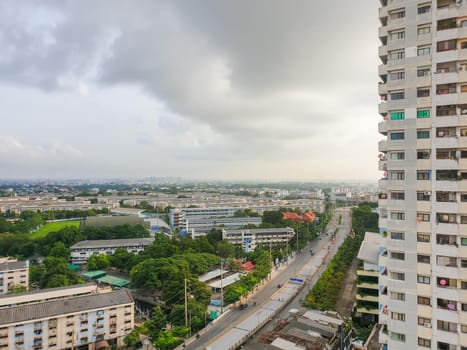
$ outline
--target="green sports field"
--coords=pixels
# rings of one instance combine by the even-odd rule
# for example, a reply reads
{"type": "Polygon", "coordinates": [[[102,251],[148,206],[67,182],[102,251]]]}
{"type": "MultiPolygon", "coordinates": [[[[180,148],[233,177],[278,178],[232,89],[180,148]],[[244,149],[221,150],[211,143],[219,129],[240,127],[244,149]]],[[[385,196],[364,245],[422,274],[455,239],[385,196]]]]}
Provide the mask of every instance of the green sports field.
{"type": "Polygon", "coordinates": [[[46,223],[43,225],[41,227],[38,231],[34,232],[30,235],[30,238],[34,239],[38,239],[44,237],[49,233],[52,232],[56,232],[68,226],[77,227],[79,228],[80,224],[80,220],[74,220],[72,221],[68,221],[52,222],[46,223]]]}

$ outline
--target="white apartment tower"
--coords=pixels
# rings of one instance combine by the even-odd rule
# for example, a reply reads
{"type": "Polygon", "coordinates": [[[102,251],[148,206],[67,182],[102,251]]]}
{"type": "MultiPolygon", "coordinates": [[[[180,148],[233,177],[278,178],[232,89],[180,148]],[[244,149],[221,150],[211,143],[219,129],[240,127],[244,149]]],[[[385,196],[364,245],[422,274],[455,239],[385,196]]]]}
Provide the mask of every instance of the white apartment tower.
{"type": "Polygon", "coordinates": [[[378,72],[380,78],[379,91],[381,98],[379,132],[386,138],[379,142],[379,169],[384,174],[379,184],[381,192],[379,196],[381,245],[379,263],[379,322],[383,324],[379,338],[384,349],[396,350],[411,349],[467,350],[467,0],[380,0],[379,56],[381,61],[378,72]]]}

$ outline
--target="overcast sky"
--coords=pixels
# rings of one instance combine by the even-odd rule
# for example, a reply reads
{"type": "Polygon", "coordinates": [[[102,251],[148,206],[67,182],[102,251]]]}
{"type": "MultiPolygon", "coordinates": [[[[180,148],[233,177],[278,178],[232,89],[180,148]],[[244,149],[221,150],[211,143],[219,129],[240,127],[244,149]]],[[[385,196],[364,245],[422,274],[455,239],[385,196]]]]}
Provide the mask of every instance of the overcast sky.
{"type": "Polygon", "coordinates": [[[57,178],[173,176],[196,179],[321,180],[377,180],[378,103],[377,88],[378,2],[373,0],[281,0],[213,0],[179,1],[58,0],[54,1],[0,1],[0,178],[57,178]]]}

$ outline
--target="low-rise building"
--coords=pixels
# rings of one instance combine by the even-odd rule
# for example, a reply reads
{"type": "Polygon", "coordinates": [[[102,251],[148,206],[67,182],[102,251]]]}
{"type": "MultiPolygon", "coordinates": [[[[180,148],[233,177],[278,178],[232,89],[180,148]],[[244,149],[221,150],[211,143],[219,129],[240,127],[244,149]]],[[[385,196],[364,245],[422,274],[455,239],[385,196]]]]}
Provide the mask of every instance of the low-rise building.
{"type": "Polygon", "coordinates": [[[79,242],[71,246],[71,259],[73,264],[81,265],[86,263],[90,256],[94,254],[103,254],[110,255],[114,253],[117,248],[125,249],[129,252],[137,254],[145,249],[146,247],[154,242],[154,238],[133,238],[131,239],[123,239],[101,240],[88,240],[79,242]]]}
{"type": "Polygon", "coordinates": [[[357,293],[356,297],[357,301],[356,308],[356,317],[361,317],[361,324],[373,324],[378,323],[379,307],[378,301],[379,287],[379,267],[378,267],[380,247],[380,236],[376,233],[366,232],[364,240],[361,245],[358,255],[358,257],[361,261],[360,267],[356,270],[357,278],[357,293]]]}
{"type": "MultiPolygon", "coordinates": [[[[96,350],[106,348],[112,345],[122,346],[124,337],[134,329],[134,302],[128,291],[121,290],[116,292],[102,293],[95,293],[59,298],[51,300],[28,302],[24,304],[13,302],[14,306],[0,309],[0,350],[13,349],[21,350],[32,349],[85,349],[96,350]]],[[[64,295],[68,294],[64,288],[64,295]]]]}
{"type": "Polygon", "coordinates": [[[267,247],[279,245],[286,245],[295,235],[295,231],[289,227],[284,228],[269,228],[247,229],[230,230],[222,229],[223,239],[235,245],[241,245],[245,252],[253,251],[258,246],[262,246],[267,247]]]}
{"type": "Polygon", "coordinates": [[[12,260],[8,258],[0,258],[0,294],[5,294],[12,290],[15,286],[19,286],[24,287],[27,289],[29,284],[29,261],[18,261],[14,259],[12,260]]]}

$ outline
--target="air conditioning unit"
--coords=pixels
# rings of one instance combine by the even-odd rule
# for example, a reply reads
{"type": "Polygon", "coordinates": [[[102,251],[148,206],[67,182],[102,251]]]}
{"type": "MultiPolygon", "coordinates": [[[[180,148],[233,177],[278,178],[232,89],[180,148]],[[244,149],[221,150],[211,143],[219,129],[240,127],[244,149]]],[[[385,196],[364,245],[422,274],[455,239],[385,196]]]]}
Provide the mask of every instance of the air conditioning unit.
{"type": "Polygon", "coordinates": [[[432,328],[431,323],[424,323],[424,326],[428,328],[431,328],[431,326],[432,328]]]}

